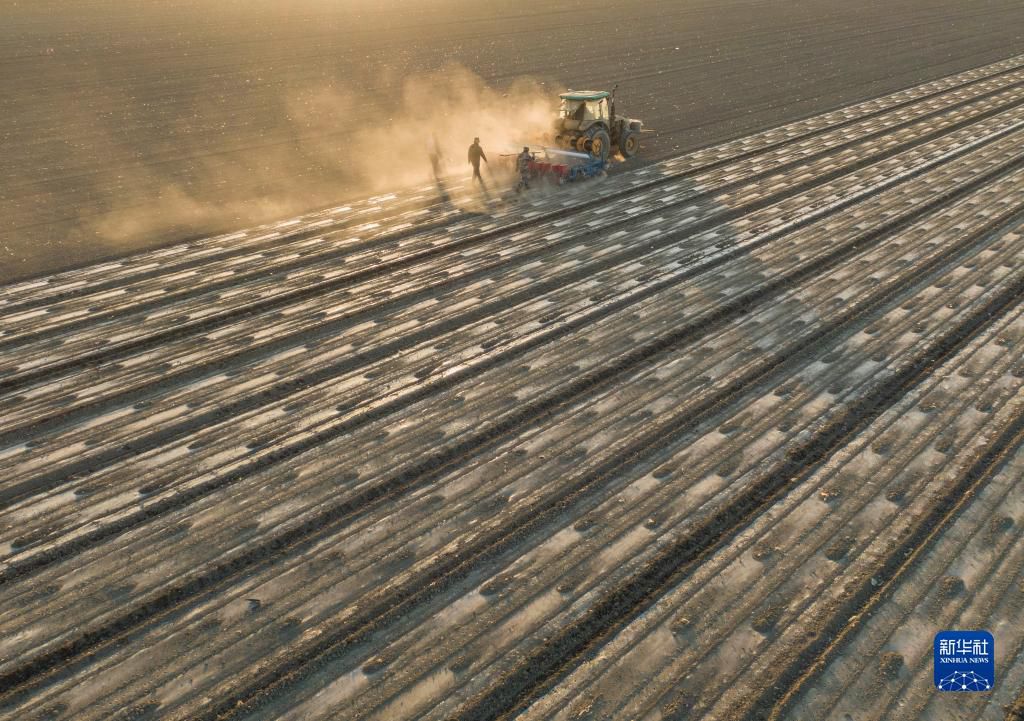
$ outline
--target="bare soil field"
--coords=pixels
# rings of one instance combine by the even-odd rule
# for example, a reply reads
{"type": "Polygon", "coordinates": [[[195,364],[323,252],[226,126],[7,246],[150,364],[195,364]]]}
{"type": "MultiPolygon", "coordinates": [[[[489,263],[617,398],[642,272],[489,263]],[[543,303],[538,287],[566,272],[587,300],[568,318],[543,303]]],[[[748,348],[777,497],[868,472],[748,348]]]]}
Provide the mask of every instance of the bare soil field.
{"type": "Polygon", "coordinates": [[[495,152],[515,139],[516,114],[501,131],[502,117],[525,101],[516,95],[484,119],[474,114],[482,87],[505,93],[524,78],[533,78],[531,100],[549,102],[567,86],[620,87],[621,107],[659,132],[649,138],[643,157],[655,161],[1024,52],[1024,8],[1018,0],[654,0],[650,2],[574,1],[364,0],[251,0],[247,2],[184,0],[142,4],[111,0],[8,2],[0,26],[0,282],[22,279],[181,240],[246,227],[381,192],[427,177],[426,142],[437,129],[453,163],[476,134],[495,152]],[[452,64],[466,69],[453,81],[452,64]]]}
{"type": "Polygon", "coordinates": [[[1024,674],[1024,197],[1024,55],[1016,55],[687,153],[673,154],[580,185],[485,196],[461,177],[346,202],[283,220],[154,249],[0,287],[0,714],[10,719],[401,719],[942,721],[1021,718],[1024,674]],[[942,628],[987,628],[996,638],[997,687],[986,694],[937,694],[931,683],[931,637],[942,628]]]}

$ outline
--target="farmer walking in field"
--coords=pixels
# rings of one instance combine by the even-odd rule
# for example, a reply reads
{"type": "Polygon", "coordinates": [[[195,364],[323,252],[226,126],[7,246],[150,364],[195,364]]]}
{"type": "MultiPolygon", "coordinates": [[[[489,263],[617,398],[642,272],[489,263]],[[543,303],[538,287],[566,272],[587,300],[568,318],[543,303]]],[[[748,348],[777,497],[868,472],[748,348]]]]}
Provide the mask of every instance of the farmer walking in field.
{"type": "Polygon", "coordinates": [[[528,147],[524,147],[522,153],[517,156],[516,163],[519,176],[519,181],[516,187],[516,193],[529,188],[530,170],[530,164],[533,158],[528,147]]]}
{"type": "Polygon", "coordinates": [[[474,140],[468,151],[468,161],[473,167],[474,171],[473,180],[478,180],[483,185],[483,180],[480,174],[480,160],[487,162],[486,156],[480,144],[478,136],[474,140]]]}

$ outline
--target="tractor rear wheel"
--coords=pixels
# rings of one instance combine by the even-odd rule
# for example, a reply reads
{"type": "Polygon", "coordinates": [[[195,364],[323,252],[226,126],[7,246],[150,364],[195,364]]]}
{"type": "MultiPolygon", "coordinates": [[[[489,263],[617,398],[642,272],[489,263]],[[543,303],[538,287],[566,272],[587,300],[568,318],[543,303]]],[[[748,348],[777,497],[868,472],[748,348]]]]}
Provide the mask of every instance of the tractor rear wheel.
{"type": "Polygon", "coordinates": [[[590,151],[591,155],[605,162],[610,154],[610,137],[604,129],[600,128],[590,136],[590,151]]]}
{"type": "Polygon", "coordinates": [[[635,156],[639,150],[640,146],[640,139],[639,134],[627,129],[621,135],[618,143],[620,152],[626,160],[635,156]]]}

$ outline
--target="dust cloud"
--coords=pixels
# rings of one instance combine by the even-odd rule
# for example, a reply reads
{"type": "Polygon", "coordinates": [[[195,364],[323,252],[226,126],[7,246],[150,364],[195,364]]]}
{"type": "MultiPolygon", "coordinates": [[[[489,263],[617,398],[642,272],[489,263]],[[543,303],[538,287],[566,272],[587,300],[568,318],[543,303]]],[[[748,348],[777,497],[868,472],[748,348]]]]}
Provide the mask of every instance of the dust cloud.
{"type": "Polygon", "coordinates": [[[522,72],[500,73],[488,62],[472,71],[454,62],[459,53],[435,51],[449,30],[448,19],[483,10],[453,5],[446,12],[414,2],[403,4],[401,13],[367,2],[236,3],[183,0],[148,8],[109,0],[43,1],[13,5],[0,28],[0,164],[0,283],[165,243],[239,229],[434,179],[430,158],[435,141],[441,151],[443,172],[469,177],[466,151],[474,136],[480,137],[493,169],[500,154],[547,132],[559,87],[550,77],[516,79],[522,72]]]}
{"type": "MultiPolygon", "coordinates": [[[[491,167],[502,165],[500,155],[513,154],[525,144],[542,142],[549,136],[554,109],[551,92],[538,80],[518,79],[499,92],[464,67],[450,66],[442,70],[410,77],[401,82],[400,89],[382,104],[369,101],[362,92],[336,85],[289,90],[282,99],[283,119],[294,142],[251,149],[260,159],[222,157],[217,148],[203,148],[196,156],[186,181],[161,176],[159,166],[134,169],[103,204],[108,210],[97,216],[82,214],[73,233],[98,236],[110,245],[129,246],[141,236],[163,233],[171,229],[228,227],[240,223],[259,223],[329,204],[348,196],[366,195],[428,182],[434,178],[430,155],[438,149],[442,174],[468,173],[467,148],[474,137],[480,137],[491,167]],[[243,196],[224,190],[250,188],[243,196]]],[[[99,129],[96,137],[108,136],[106,129],[99,129]]]]}
{"type": "Polygon", "coordinates": [[[432,169],[429,159],[435,141],[440,148],[444,169],[449,172],[466,171],[468,146],[474,137],[479,137],[491,163],[502,153],[516,153],[524,144],[542,142],[550,133],[554,107],[551,95],[539,82],[527,79],[515,80],[507,90],[500,92],[488,86],[479,77],[462,67],[452,66],[442,71],[405,80],[398,102],[384,113],[363,115],[357,98],[352,94],[330,90],[294,94],[289,105],[294,120],[300,125],[317,129],[313,140],[300,143],[304,151],[325,158],[346,171],[352,187],[373,191],[421,182],[431,177],[432,169]],[[322,124],[335,122],[346,118],[351,131],[343,138],[333,139],[322,124]]]}

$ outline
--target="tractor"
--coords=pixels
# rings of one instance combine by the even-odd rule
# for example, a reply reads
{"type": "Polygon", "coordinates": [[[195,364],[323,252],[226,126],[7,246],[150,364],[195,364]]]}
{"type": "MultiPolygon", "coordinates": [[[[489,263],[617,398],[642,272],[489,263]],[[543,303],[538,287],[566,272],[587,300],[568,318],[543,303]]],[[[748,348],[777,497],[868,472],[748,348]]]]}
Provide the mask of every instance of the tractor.
{"type": "Polygon", "coordinates": [[[555,141],[558,146],[566,149],[589,153],[605,162],[611,152],[612,146],[616,146],[624,158],[628,159],[636,155],[640,146],[640,136],[643,131],[641,121],[617,116],[615,110],[615,88],[611,91],[569,91],[560,95],[561,107],[555,126],[556,134],[555,141]]]}

